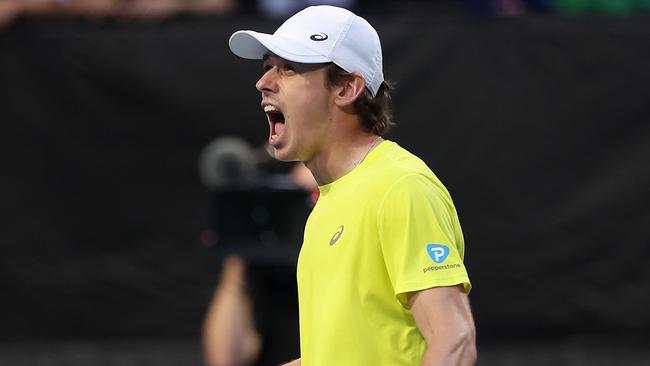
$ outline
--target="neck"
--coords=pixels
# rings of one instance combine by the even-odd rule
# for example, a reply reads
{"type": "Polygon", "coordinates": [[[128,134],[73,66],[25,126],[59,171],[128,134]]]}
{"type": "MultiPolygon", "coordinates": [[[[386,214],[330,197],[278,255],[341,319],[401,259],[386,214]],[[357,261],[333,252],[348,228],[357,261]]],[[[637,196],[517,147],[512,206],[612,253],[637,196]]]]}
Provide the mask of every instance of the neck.
{"type": "Polygon", "coordinates": [[[380,136],[363,130],[357,130],[352,133],[349,131],[341,134],[337,134],[327,141],[331,142],[325,146],[309,161],[305,161],[305,165],[310,169],[319,186],[331,183],[350,172],[365,159],[372,149],[378,145],[382,140],[380,136]]]}

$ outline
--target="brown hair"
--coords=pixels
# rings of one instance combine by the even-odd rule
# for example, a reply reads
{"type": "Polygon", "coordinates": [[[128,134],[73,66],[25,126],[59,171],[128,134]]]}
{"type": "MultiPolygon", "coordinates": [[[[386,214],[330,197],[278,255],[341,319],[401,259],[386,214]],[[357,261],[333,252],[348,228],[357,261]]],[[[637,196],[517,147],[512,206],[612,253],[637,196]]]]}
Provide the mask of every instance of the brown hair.
{"type": "MultiPolygon", "coordinates": [[[[391,93],[393,89],[392,83],[388,81],[384,81],[380,86],[375,97],[373,96],[369,89],[365,88],[363,93],[355,100],[354,105],[355,109],[361,120],[363,126],[367,131],[380,135],[385,134],[395,123],[393,122],[392,103],[391,93]]],[[[329,88],[339,86],[353,79],[353,75],[332,62],[327,65],[327,84],[329,88]]]]}

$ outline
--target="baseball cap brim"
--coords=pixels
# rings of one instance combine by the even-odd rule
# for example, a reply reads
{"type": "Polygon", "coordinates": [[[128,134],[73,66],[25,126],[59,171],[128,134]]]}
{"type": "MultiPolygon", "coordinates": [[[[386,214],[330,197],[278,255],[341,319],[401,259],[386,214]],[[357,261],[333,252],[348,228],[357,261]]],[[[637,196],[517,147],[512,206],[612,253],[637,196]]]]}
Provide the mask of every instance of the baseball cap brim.
{"type": "Polygon", "coordinates": [[[299,43],[294,40],[287,39],[277,35],[256,32],[249,30],[243,30],[233,33],[229,40],[229,47],[234,54],[245,59],[262,59],[264,55],[270,52],[278,56],[290,61],[305,63],[324,63],[331,62],[330,59],[299,43]]]}

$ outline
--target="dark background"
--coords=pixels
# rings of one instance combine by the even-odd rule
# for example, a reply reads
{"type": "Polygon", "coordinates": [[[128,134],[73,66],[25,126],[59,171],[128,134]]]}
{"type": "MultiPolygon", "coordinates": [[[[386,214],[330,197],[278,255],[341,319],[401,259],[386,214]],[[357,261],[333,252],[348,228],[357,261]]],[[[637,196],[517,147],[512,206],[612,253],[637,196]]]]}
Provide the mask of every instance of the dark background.
{"type": "MultiPolygon", "coordinates": [[[[476,18],[407,11],[389,15],[367,15],[382,36],[386,77],[396,81],[395,105],[397,126],[387,137],[422,157],[446,184],[456,203],[466,237],[466,262],[474,287],[471,297],[481,345],[494,352],[485,354],[483,364],[520,364],[504,344],[516,344],[525,354],[550,358],[552,346],[572,344],[593,345],[593,354],[620,360],[622,354],[650,360],[642,351],[650,338],[650,173],[650,24],[646,18],[528,16],[521,18],[476,18]],[[600,345],[632,347],[630,353],[614,346],[608,354],[600,345]]],[[[86,352],[107,355],[112,348],[97,351],[94,341],[136,339],[154,342],[152,348],[184,340],[179,349],[196,358],[201,321],[220,272],[213,248],[200,245],[199,234],[211,225],[210,195],[199,179],[197,165],[200,151],[217,136],[236,135],[259,147],[269,134],[254,85],[261,72],[260,63],[238,59],[227,50],[227,38],[236,29],[274,30],[278,23],[243,15],[233,18],[185,16],[154,24],[25,18],[0,33],[0,342],[20,346],[8,354],[11,360],[47,341],[83,340],[86,352]]],[[[546,364],[578,365],[587,356],[566,352],[546,364]]]]}

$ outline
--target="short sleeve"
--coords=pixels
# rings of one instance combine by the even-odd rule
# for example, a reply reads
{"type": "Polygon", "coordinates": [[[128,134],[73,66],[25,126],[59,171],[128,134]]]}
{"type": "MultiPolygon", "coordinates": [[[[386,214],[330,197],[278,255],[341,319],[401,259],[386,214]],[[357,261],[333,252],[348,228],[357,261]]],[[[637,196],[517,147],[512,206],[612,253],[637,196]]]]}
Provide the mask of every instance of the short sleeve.
{"type": "Polygon", "coordinates": [[[464,241],[454,206],[446,190],[426,177],[414,174],[401,178],[392,185],[384,196],[378,211],[378,226],[381,248],[387,270],[396,296],[403,305],[407,305],[406,293],[441,286],[463,285],[466,292],[470,292],[471,286],[467,272],[463,262],[464,252],[464,241]]]}

